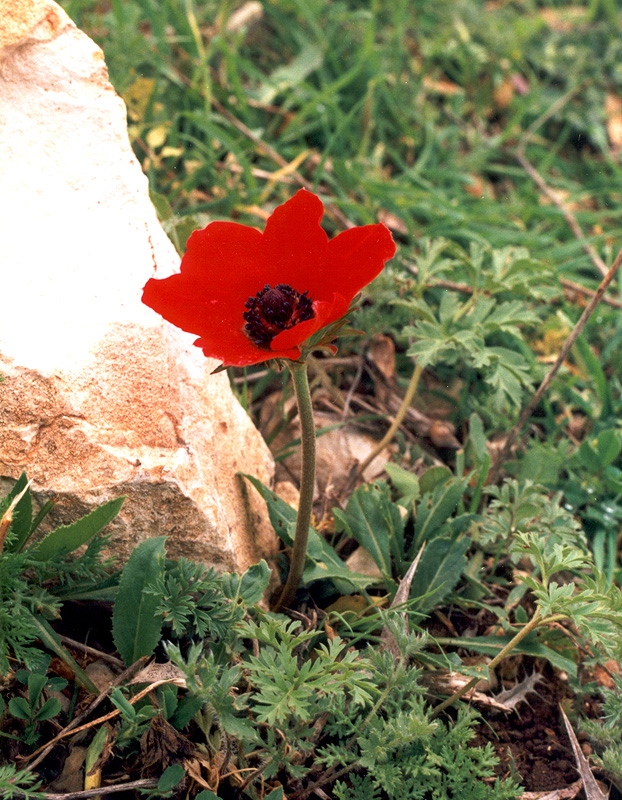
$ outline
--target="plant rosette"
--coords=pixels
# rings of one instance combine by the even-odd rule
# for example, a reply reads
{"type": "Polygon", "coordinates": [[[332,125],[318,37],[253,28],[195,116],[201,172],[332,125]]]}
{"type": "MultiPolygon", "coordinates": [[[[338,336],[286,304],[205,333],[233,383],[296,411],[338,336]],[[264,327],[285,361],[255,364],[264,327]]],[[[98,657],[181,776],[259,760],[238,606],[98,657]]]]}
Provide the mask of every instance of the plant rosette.
{"type": "Polygon", "coordinates": [[[304,360],[310,350],[328,346],[342,329],[356,295],[381,272],[385,264],[395,254],[395,245],[388,229],[381,223],[351,228],[330,239],[320,225],[324,210],[322,202],[311,192],[301,188],[295,196],[276,208],[267,221],[264,231],[234,222],[213,222],[190,235],[179,273],[163,279],[150,279],[144,287],[142,301],[165,319],[185,331],[200,336],[194,343],[207,356],[220,360],[223,366],[246,366],[274,359],[304,360]]]}

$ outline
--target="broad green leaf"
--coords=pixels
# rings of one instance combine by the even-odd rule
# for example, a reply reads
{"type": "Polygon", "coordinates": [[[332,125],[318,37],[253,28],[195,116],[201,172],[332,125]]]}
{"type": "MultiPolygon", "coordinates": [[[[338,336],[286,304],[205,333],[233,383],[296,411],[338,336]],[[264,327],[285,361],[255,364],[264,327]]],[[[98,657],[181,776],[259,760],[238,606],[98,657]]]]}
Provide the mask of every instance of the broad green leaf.
{"type": "Polygon", "coordinates": [[[601,464],[599,456],[588,439],[585,439],[581,444],[577,452],[577,456],[583,466],[587,468],[592,474],[598,474],[601,469],[601,464]]]}
{"type": "Polygon", "coordinates": [[[122,572],[113,612],[113,637],[115,645],[125,664],[129,666],[141,657],[151,655],[159,641],[162,627],[162,619],[157,617],[156,610],[161,598],[144,590],[156,581],[163,573],[165,558],[165,537],[162,536],[147,540],[138,545],[132,553],[122,572]]]}
{"type": "Polygon", "coordinates": [[[323,61],[323,52],[316,44],[306,43],[298,55],[285,65],[277,67],[267,79],[260,93],[259,98],[262,103],[271,103],[277,95],[287,91],[304,81],[306,77],[321,66],[323,61]]]}
{"type": "Polygon", "coordinates": [[[100,758],[109,735],[110,731],[106,725],[102,724],[98,729],[87,750],[85,761],[85,772],[88,774],[93,768],[100,758]]]}
{"type": "Polygon", "coordinates": [[[45,561],[62,556],[75,550],[89,541],[117,516],[126,497],[120,497],[103,504],[73,524],[60,527],[48,534],[39,544],[32,548],[30,555],[36,560],[45,561]]]}
{"type": "Polygon", "coordinates": [[[184,777],[185,773],[183,766],[179,763],[175,763],[166,768],[160,777],[157,786],[157,791],[164,793],[168,793],[177,786],[184,777]]]}
{"type": "Polygon", "coordinates": [[[586,339],[583,335],[579,336],[573,348],[573,355],[577,360],[579,364],[587,374],[587,380],[594,385],[596,392],[601,403],[600,415],[603,420],[609,418],[613,413],[613,402],[611,382],[607,377],[599,359],[586,339]]]}
{"type": "Polygon", "coordinates": [[[601,431],[597,438],[596,448],[600,463],[601,470],[613,463],[619,455],[622,448],[622,441],[617,431],[613,429],[609,430],[601,431]]]}
{"type": "Polygon", "coordinates": [[[418,477],[413,473],[394,463],[388,462],[384,468],[392,483],[403,497],[398,503],[409,509],[412,508],[412,503],[416,501],[420,495],[420,487],[418,477]]]}
{"type": "Polygon", "coordinates": [[[467,538],[453,540],[447,537],[435,539],[427,544],[413,578],[410,594],[411,598],[421,598],[412,606],[416,611],[427,612],[440,603],[448,595],[458,582],[466,566],[466,559],[465,554],[470,542],[467,538]]]}
{"type": "Polygon", "coordinates": [[[228,573],[221,576],[223,583],[223,593],[234,602],[240,599],[248,606],[255,605],[261,600],[270,580],[271,570],[266,561],[262,560],[252,565],[241,575],[234,573],[228,573]]]}
{"type": "Polygon", "coordinates": [[[351,536],[369,553],[380,570],[386,582],[395,589],[396,585],[392,579],[391,556],[391,543],[397,544],[396,554],[404,560],[403,545],[403,535],[404,525],[398,506],[390,501],[387,485],[377,484],[359,486],[352,494],[343,513],[340,509],[333,509],[333,513],[346,527],[351,536]]]}
{"type": "Polygon", "coordinates": [[[48,698],[35,715],[34,719],[38,721],[43,721],[48,720],[56,716],[61,712],[62,708],[60,701],[56,698],[48,698]]]}
{"type": "Polygon", "coordinates": [[[451,471],[448,467],[442,466],[433,466],[428,469],[419,477],[420,491],[422,495],[424,494],[431,493],[438,484],[443,484],[452,479],[453,476],[451,471]]]}
{"type": "Polygon", "coordinates": [[[31,709],[27,700],[22,697],[14,697],[9,700],[8,707],[10,714],[18,719],[29,720],[31,717],[31,709]]]}
{"type": "Polygon", "coordinates": [[[448,482],[436,486],[431,494],[424,494],[417,506],[416,512],[415,533],[414,539],[410,552],[416,552],[424,541],[429,541],[443,534],[445,524],[451,517],[464,493],[468,480],[468,476],[461,480],[453,478],[448,482]]]}
{"type": "Polygon", "coordinates": [[[469,442],[473,450],[473,454],[477,463],[482,464],[488,455],[487,443],[481,418],[478,414],[472,413],[469,419],[469,442]]]}
{"type": "MultiPolygon", "coordinates": [[[[307,552],[307,560],[302,579],[306,585],[316,580],[333,579],[338,590],[347,593],[369,586],[374,581],[370,577],[350,571],[328,543],[312,528],[310,528],[307,552]]],[[[267,503],[271,523],[277,535],[290,547],[293,543],[297,512],[254,477],[241,473],[254,486],[267,503]]]]}

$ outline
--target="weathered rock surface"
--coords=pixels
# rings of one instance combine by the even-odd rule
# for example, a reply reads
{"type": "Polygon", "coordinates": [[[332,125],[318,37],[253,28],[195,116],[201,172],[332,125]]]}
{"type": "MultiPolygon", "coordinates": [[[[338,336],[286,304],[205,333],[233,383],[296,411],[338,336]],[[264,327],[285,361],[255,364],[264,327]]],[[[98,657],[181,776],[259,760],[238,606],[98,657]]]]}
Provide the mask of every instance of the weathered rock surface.
{"type": "Polygon", "coordinates": [[[147,183],[127,141],[125,107],[110,85],[101,50],[51,0],[0,0],[0,237],[2,256],[2,309],[0,321],[0,476],[15,479],[25,468],[39,496],[59,495],[55,523],[70,521],[102,501],[124,494],[129,496],[118,520],[111,527],[114,549],[125,557],[134,545],[148,537],[168,534],[170,555],[184,555],[228,569],[239,569],[275,551],[276,542],[260,499],[234,475],[241,469],[269,483],[274,465],[264,442],[231,392],[226,375],[209,376],[216,362],[206,360],[188,335],[173,329],[140,303],[141,288],[150,276],[163,277],[178,269],[179,259],[159,224],[149,200],[147,183]]]}

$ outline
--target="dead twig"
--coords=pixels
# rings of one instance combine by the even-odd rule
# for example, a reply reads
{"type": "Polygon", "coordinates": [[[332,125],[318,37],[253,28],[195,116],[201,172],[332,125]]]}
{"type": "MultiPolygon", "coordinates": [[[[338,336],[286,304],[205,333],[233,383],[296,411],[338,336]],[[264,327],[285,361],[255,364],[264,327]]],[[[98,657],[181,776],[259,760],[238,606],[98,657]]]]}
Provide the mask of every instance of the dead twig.
{"type": "Polygon", "coordinates": [[[558,194],[550,187],[542,176],[526,157],[525,148],[527,143],[535,132],[539,128],[550,118],[556,114],[566,104],[579,89],[578,85],[565,94],[554,103],[539,117],[532,124],[521,136],[515,155],[518,161],[541,191],[562,213],[569,227],[596,268],[603,276],[607,274],[607,266],[585,235],[575,216],[558,194]]]}
{"type": "Polygon", "coordinates": [[[64,635],[60,635],[60,639],[62,643],[66,644],[69,648],[74,649],[95,657],[99,659],[107,661],[117,667],[122,669],[124,665],[123,661],[116,657],[68,637],[64,635]]]}
{"type": "MultiPolygon", "coordinates": [[[[129,681],[145,664],[150,659],[143,657],[114,679],[109,686],[104,689],[88,706],[85,710],[73,719],[64,729],[45,745],[40,748],[28,756],[28,760],[34,757],[34,760],[28,765],[28,769],[31,770],[40,763],[51,750],[59,740],[86,727],[90,727],[92,723],[88,723],[84,726],[78,727],[83,719],[90,715],[95,708],[105,699],[114,688],[121,685],[127,680],[129,681]]],[[[102,718],[94,722],[99,722],[104,719],[102,718]]]]}
{"type": "MultiPolygon", "coordinates": [[[[128,782],[102,787],[66,793],[43,793],[44,800],[83,800],[94,797],[103,797],[110,794],[133,790],[146,789],[151,789],[157,787],[157,781],[154,779],[140,779],[140,780],[128,782]]],[[[16,798],[23,797],[27,797],[26,793],[16,790],[13,795],[16,798]]]]}
{"type": "MultiPolygon", "coordinates": [[[[597,291],[588,288],[569,280],[561,278],[560,282],[564,288],[588,296],[593,297],[597,291]]],[[[607,295],[603,295],[602,302],[614,308],[622,309],[622,302],[607,295]]]]}

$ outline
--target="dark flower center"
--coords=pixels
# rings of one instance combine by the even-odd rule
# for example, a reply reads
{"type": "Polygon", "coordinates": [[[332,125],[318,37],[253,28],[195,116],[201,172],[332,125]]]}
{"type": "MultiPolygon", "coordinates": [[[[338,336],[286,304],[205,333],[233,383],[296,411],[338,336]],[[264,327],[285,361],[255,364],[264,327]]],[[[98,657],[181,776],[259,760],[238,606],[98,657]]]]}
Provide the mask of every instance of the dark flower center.
{"type": "Polygon", "coordinates": [[[283,331],[291,328],[303,321],[312,319],[314,315],[311,299],[307,295],[307,291],[301,294],[288,285],[280,284],[273,288],[268,284],[253,297],[249,297],[245,305],[248,310],[242,314],[245,321],[244,331],[253,343],[260,348],[269,349],[271,341],[275,336],[283,331]]]}

